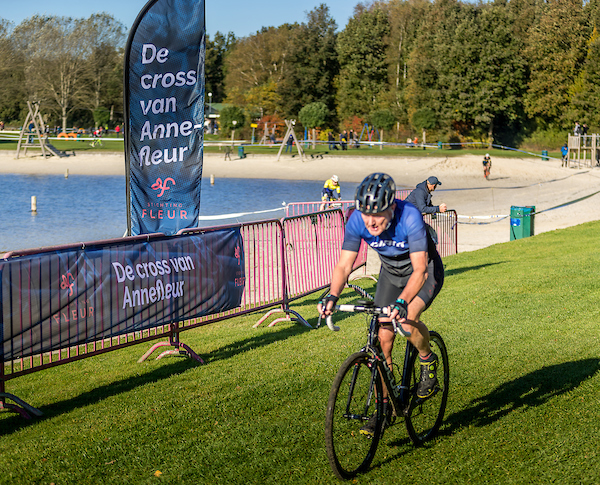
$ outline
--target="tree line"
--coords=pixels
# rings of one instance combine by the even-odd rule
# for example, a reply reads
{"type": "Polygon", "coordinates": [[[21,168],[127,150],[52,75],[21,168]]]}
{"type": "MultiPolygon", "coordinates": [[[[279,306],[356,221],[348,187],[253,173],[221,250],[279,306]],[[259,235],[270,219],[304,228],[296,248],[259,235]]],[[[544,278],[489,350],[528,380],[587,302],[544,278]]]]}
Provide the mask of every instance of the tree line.
{"type": "MultiPolygon", "coordinates": [[[[385,132],[389,141],[428,131],[428,138],[451,142],[472,140],[514,146],[525,144],[561,144],[576,121],[588,124],[591,133],[600,130],[600,40],[596,26],[600,17],[599,0],[500,0],[472,3],[455,0],[383,0],[357,4],[346,26],[339,30],[325,3],[307,13],[305,21],[264,28],[249,37],[238,38],[231,32],[206,39],[206,91],[214,104],[223,103],[222,127],[230,129],[229,120],[237,119],[236,130],[249,130],[249,122],[276,124],[283,129],[283,119],[295,119],[306,128],[361,131],[365,123],[385,132]]],[[[61,125],[91,123],[103,117],[114,122],[122,119],[122,60],[126,29],[106,13],[83,20],[34,16],[14,28],[0,19],[0,68],[3,84],[0,94],[0,120],[24,119],[23,109],[27,100],[38,100],[61,125]]]]}
{"type": "Polygon", "coordinates": [[[38,103],[48,125],[58,125],[64,129],[73,125],[84,126],[105,126],[110,123],[114,125],[123,118],[123,49],[126,36],[126,28],[109,14],[95,14],[86,19],[35,15],[14,27],[4,19],[0,19],[0,77],[2,84],[0,91],[0,119],[6,123],[23,122],[27,116],[27,101],[38,103]]]}

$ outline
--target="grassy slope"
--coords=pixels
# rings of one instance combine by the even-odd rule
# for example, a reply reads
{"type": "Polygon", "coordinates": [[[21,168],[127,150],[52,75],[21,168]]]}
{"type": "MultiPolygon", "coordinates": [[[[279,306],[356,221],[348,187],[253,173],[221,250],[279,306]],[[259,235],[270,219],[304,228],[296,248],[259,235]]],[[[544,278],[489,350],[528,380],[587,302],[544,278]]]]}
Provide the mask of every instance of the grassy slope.
{"type": "MultiPolygon", "coordinates": [[[[29,483],[82,484],[89,483],[281,483],[316,484],[339,483],[332,475],[325,454],[323,428],[326,400],[333,377],[345,357],[362,346],[366,332],[362,316],[339,315],[340,332],[332,333],[326,327],[311,331],[293,323],[255,329],[251,325],[261,316],[257,314],[186,332],[181,337],[208,362],[203,366],[178,356],[136,364],[136,360],[149,346],[145,344],[40,372],[8,383],[7,390],[43,409],[44,417],[27,422],[12,413],[0,413],[0,483],[22,484],[29,483]]],[[[370,471],[354,483],[482,483],[597,483],[600,466],[598,414],[600,390],[598,323],[600,319],[600,286],[598,282],[600,221],[445,258],[446,280],[443,290],[425,316],[426,322],[445,336],[451,359],[451,392],[446,419],[439,438],[421,450],[413,447],[401,422],[386,432],[370,471]]],[[[316,322],[316,293],[293,306],[312,323],[316,322]]],[[[369,279],[360,283],[372,289],[369,279]]]]}

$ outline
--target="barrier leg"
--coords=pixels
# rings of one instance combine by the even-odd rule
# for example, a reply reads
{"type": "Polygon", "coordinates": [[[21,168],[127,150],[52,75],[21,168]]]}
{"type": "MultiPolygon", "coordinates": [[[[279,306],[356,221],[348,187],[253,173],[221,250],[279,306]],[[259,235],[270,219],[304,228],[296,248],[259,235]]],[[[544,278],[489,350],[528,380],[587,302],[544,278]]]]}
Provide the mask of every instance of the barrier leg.
{"type": "Polygon", "coordinates": [[[151,346],[151,348],[138,360],[138,364],[144,361],[156,350],[161,347],[167,346],[176,348],[174,349],[164,351],[155,359],[157,360],[169,355],[187,355],[202,364],[204,364],[203,359],[199,356],[187,345],[179,341],[179,337],[178,324],[176,323],[171,325],[171,332],[169,336],[169,341],[165,342],[159,342],[151,346]]]}
{"type": "Polygon", "coordinates": [[[11,394],[7,393],[0,393],[0,410],[6,409],[20,414],[23,418],[27,419],[31,419],[31,415],[39,417],[44,414],[38,409],[30,405],[24,401],[17,397],[11,394]],[[8,398],[12,400],[17,404],[8,403],[4,400],[8,398]]]}
{"type": "Polygon", "coordinates": [[[268,325],[270,327],[274,326],[277,322],[298,322],[307,327],[312,329],[313,327],[298,313],[288,307],[282,306],[282,307],[269,310],[257,323],[253,325],[253,328],[256,328],[262,324],[268,318],[275,313],[284,313],[287,315],[281,318],[277,318],[268,325]],[[289,317],[291,313],[294,317],[289,317]]]}

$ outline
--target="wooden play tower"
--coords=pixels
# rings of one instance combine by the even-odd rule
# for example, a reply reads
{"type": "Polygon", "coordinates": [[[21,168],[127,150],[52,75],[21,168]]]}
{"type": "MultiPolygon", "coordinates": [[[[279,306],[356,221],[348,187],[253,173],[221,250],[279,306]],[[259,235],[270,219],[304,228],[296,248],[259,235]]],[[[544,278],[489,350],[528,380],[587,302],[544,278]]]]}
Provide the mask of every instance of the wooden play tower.
{"type": "Polygon", "coordinates": [[[592,134],[590,135],[568,135],[568,167],[597,167],[600,163],[600,134],[592,134]]]}

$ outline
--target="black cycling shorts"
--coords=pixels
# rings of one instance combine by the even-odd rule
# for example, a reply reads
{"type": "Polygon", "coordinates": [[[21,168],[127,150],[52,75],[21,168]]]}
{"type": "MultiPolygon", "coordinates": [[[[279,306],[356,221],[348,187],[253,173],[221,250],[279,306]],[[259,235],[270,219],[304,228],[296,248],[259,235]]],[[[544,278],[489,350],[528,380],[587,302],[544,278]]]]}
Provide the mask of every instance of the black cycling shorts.
{"type": "MultiPolygon", "coordinates": [[[[393,305],[407,284],[410,275],[402,276],[398,276],[391,273],[382,265],[378,280],[375,298],[375,305],[381,307],[393,305]]],[[[444,271],[443,264],[438,253],[428,264],[428,277],[417,296],[423,300],[427,309],[442,288],[444,280],[444,271]]]]}

